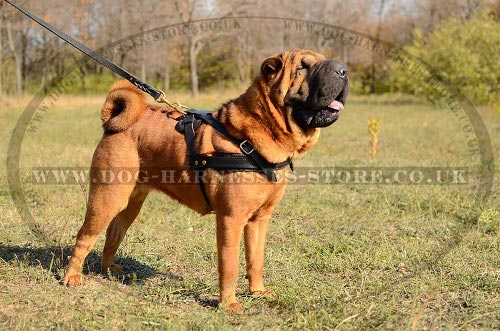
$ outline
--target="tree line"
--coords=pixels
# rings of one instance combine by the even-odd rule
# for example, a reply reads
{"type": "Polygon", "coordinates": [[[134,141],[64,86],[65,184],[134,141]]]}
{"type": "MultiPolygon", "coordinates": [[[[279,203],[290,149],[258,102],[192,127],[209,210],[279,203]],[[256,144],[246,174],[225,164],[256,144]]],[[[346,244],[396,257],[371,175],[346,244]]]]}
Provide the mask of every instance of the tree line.
{"type": "MultiPolygon", "coordinates": [[[[92,48],[102,52],[114,62],[143,79],[165,89],[186,89],[196,96],[200,90],[219,89],[247,84],[258,72],[261,61],[269,55],[291,48],[307,48],[344,61],[349,65],[353,90],[357,93],[381,93],[398,91],[409,93],[432,95],[424,77],[416,77],[375,52],[361,48],[351,42],[343,42],[339,35],[344,31],[352,31],[371,36],[402,48],[428,62],[481,103],[497,103],[499,78],[498,62],[500,30],[498,25],[499,5],[496,1],[482,0],[409,0],[405,1],[391,0],[311,0],[307,1],[289,0],[214,0],[210,1],[194,0],[165,1],[161,0],[54,0],[50,1],[16,0],[17,3],[92,48]]],[[[100,65],[87,59],[80,53],[22,15],[3,1],[0,10],[0,96],[35,92],[41,88],[49,89],[55,78],[64,76],[73,70],[78,70],[79,81],[68,93],[103,93],[117,77],[100,65]]]]}

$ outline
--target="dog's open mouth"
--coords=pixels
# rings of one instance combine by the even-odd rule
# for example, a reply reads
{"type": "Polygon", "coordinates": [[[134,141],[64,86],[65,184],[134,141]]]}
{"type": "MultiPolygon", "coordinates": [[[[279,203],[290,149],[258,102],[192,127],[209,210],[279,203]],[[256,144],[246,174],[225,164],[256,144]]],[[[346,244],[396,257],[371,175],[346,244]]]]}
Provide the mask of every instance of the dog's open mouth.
{"type": "Polygon", "coordinates": [[[338,118],[341,112],[344,108],[343,103],[337,100],[333,100],[327,107],[321,110],[314,115],[309,125],[315,125],[315,127],[325,127],[330,125],[334,123],[338,118]]]}
{"type": "Polygon", "coordinates": [[[332,124],[337,120],[340,115],[340,113],[344,108],[343,102],[345,98],[343,96],[343,90],[340,94],[325,107],[320,109],[313,109],[309,108],[306,104],[298,104],[294,106],[294,117],[297,122],[303,127],[312,128],[317,128],[326,127],[332,124]]]}
{"type": "Polygon", "coordinates": [[[333,100],[326,109],[326,110],[335,111],[339,112],[344,109],[344,105],[341,101],[337,100],[333,100]]]}

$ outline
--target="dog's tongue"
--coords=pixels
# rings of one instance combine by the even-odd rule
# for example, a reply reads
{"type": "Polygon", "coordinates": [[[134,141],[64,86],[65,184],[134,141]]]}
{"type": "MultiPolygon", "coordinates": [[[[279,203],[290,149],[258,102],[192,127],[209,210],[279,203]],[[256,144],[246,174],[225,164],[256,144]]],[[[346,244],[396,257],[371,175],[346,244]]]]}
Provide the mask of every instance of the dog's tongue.
{"type": "Polygon", "coordinates": [[[340,102],[336,100],[333,100],[329,105],[328,107],[332,109],[341,110],[345,109],[344,108],[344,107],[343,103],[340,102]]]}

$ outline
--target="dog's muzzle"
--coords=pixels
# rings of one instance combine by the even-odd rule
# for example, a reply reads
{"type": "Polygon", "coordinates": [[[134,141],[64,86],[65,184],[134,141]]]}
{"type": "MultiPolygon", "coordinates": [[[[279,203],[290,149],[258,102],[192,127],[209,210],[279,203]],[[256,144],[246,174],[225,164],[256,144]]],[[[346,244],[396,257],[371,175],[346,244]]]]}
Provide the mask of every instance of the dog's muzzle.
{"type": "Polygon", "coordinates": [[[332,124],[338,119],[346,101],[348,93],[348,74],[346,65],[339,61],[331,60],[319,62],[311,71],[309,81],[309,89],[310,93],[305,101],[297,101],[292,103],[294,120],[303,128],[306,129],[311,128],[326,127],[332,124]]]}

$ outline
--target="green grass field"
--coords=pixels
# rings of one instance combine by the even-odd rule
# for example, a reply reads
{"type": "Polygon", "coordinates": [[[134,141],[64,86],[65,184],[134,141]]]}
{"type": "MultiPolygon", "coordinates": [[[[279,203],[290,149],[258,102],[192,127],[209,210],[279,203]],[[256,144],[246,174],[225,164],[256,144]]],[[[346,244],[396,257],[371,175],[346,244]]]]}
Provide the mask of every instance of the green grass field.
{"type": "MultiPolygon", "coordinates": [[[[105,97],[61,97],[38,125],[38,132],[27,134],[22,144],[20,163],[24,191],[36,223],[43,231],[46,239],[35,236],[16,210],[10,196],[5,169],[0,175],[0,330],[42,329],[71,330],[90,329],[186,329],[190,330],[269,329],[356,330],[377,329],[419,330],[424,329],[498,329],[500,324],[500,263],[499,238],[500,200],[497,172],[491,197],[483,206],[475,205],[475,172],[480,162],[478,157],[469,155],[462,125],[452,113],[408,98],[378,97],[352,97],[338,122],[322,132],[319,144],[295,167],[369,166],[376,167],[459,166],[471,168],[470,185],[291,185],[273,216],[268,238],[265,277],[268,286],[279,294],[275,300],[256,299],[246,295],[243,258],[240,271],[239,298],[245,309],[244,315],[229,315],[216,310],[218,294],[214,216],[202,217],[159,194],[151,194],[120,248],[118,262],[125,266],[125,275],[111,276],[101,273],[99,264],[104,235],[100,237],[85,266],[85,284],[77,288],[64,288],[59,282],[84,215],[87,187],[76,185],[47,186],[30,183],[30,169],[39,166],[88,167],[95,147],[101,135],[100,109],[105,97]],[[380,118],[381,123],[377,156],[373,158],[369,155],[368,117],[380,118]]],[[[4,163],[11,131],[30,99],[6,99],[1,105],[0,156],[4,163]]],[[[500,148],[500,114],[491,109],[478,109],[488,129],[497,159],[500,148]]],[[[193,107],[214,108],[230,96],[223,93],[202,96],[194,101],[183,95],[177,96],[193,107]]]]}

